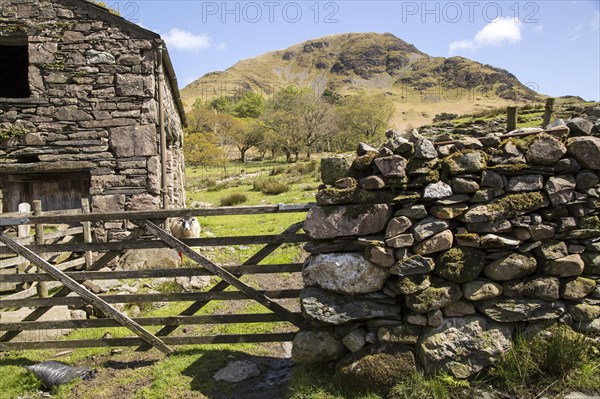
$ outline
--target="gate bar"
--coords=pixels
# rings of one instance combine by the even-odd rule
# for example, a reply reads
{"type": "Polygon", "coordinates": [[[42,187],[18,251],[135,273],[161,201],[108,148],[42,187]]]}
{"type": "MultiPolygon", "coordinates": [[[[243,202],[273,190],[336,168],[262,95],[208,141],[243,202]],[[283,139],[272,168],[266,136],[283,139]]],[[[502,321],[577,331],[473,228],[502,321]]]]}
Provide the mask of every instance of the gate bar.
{"type": "Polygon", "coordinates": [[[172,350],[160,339],[152,334],[125,315],[112,308],[108,303],[79,284],[74,280],[61,271],[56,268],[33,252],[21,245],[2,233],[0,233],[0,241],[9,247],[16,253],[22,256],[63,284],[65,287],[78,294],[89,303],[104,313],[132,331],[146,342],[156,347],[167,355],[171,354],[172,350]]]}
{"type": "Polygon", "coordinates": [[[230,285],[234,287],[251,299],[255,300],[298,327],[301,327],[304,323],[304,319],[293,313],[240,280],[234,275],[193,250],[193,249],[172,236],[165,231],[148,220],[136,220],[132,222],[137,224],[173,248],[179,251],[230,285]]]}

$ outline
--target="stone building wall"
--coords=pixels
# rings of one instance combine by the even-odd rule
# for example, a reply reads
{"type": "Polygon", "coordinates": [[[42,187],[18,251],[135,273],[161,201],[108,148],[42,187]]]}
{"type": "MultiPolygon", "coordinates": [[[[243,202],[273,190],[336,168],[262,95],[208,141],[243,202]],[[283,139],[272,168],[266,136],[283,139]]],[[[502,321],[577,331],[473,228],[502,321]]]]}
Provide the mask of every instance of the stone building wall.
{"type": "MultiPolygon", "coordinates": [[[[27,98],[0,99],[0,131],[17,131],[16,137],[0,142],[0,185],[4,185],[4,196],[10,180],[23,175],[43,177],[45,173],[89,173],[89,193],[94,211],[114,211],[159,208],[162,204],[157,72],[158,35],[130,23],[100,8],[82,1],[64,0],[3,0],[0,6],[0,41],[17,36],[26,37],[29,55],[29,86],[32,94],[27,98]]],[[[165,79],[162,83],[168,144],[169,201],[171,206],[182,207],[185,201],[181,118],[169,80],[165,79]]],[[[117,231],[125,227],[114,224],[110,228],[117,231]]]]}
{"type": "Polygon", "coordinates": [[[310,325],[296,336],[292,355],[298,363],[338,361],[338,368],[357,368],[360,357],[383,352],[429,372],[447,372],[461,379],[476,373],[509,349],[517,327],[523,330],[559,320],[585,332],[600,332],[600,137],[591,136],[591,123],[582,129],[570,124],[571,128],[521,137],[506,138],[490,135],[477,139],[467,138],[451,144],[436,145],[414,131],[407,140],[390,131],[387,142],[380,150],[361,143],[355,156],[323,159],[322,164],[324,187],[317,192],[317,206],[310,210],[303,228],[313,240],[305,247],[311,254],[302,271],[306,287],[301,294],[302,310],[310,325]]]}

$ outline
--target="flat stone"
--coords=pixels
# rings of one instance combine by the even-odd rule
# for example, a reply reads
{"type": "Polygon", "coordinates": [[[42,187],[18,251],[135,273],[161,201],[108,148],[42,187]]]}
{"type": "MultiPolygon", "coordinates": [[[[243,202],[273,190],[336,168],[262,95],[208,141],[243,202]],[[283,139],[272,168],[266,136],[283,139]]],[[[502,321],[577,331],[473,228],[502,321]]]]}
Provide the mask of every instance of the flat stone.
{"type": "Polygon", "coordinates": [[[345,353],[344,345],[331,334],[324,331],[313,331],[308,330],[304,331],[300,331],[296,336],[293,342],[292,353],[292,358],[296,363],[303,364],[308,364],[334,360],[339,358],[345,353]]]}
{"type": "Polygon", "coordinates": [[[385,236],[386,239],[396,236],[405,232],[408,228],[412,226],[412,223],[408,217],[404,216],[396,216],[390,220],[387,226],[385,236]]]}
{"type": "Polygon", "coordinates": [[[550,203],[543,192],[535,191],[533,192],[508,194],[501,198],[496,199],[486,205],[478,205],[471,208],[462,216],[462,220],[469,223],[480,222],[485,222],[503,219],[508,219],[546,207],[550,203]]]}
{"type": "Polygon", "coordinates": [[[307,234],[314,239],[327,239],[342,236],[368,235],[378,233],[384,229],[392,215],[392,209],[390,205],[384,204],[375,204],[373,205],[355,205],[322,207],[318,206],[310,209],[303,227],[307,234]]]}
{"type": "Polygon", "coordinates": [[[456,177],[451,180],[451,188],[454,193],[461,194],[468,194],[476,192],[480,188],[479,184],[475,181],[470,179],[466,179],[461,177],[456,177]]]}
{"type": "Polygon", "coordinates": [[[467,224],[467,230],[472,233],[509,233],[513,231],[513,227],[509,220],[500,220],[499,221],[489,222],[485,222],[471,223],[467,224]]]}
{"type": "Polygon", "coordinates": [[[506,190],[509,192],[522,192],[535,191],[542,190],[544,186],[544,181],[543,176],[539,175],[522,175],[520,176],[513,176],[508,180],[508,184],[506,190]]]}
{"type": "Polygon", "coordinates": [[[448,305],[441,309],[443,313],[446,317],[461,317],[469,315],[472,315],[476,313],[476,309],[472,303],[464,299],[460,299],[460,300],[454,303],[448,305]]]}
{"type": "Polygon", "coordinates": [[[465,213],[468,209],[468,206],[462,202],[457,204],[449,205],[437,205],[430,208],[431,214],[441,219],[454,219],[459,217],[465,213]]]}
{"type": "Polygon", "coordinates": [[[475,306],[479,309],[478,310],[493,320],[504,323],[523,321],[546,320],[559,318],[566,310],[565,305],[559,301],[551,302],[535,299],[517,299],[501,297],[475,302],[475,306]]]}
{"type": "Polygon", "coordinates": [[[227,366],[215,373],[212,377],[217,381],[224,381],[230,383],[237,383],[260,375],[260,371],[255,363],[245,360],[230,362],[227,366]]]}
{"type": "Polygon", "coordinates": [[[304,266],[302,274],[305,284],[309,286],[316,286],[330,291],[353,295],[378,291],[382,289],[386,280],[389,275],[388,271],[366,260],[362,254],[350,253],[333,253],[331,254],[324,254],[310,257],[308,263],[304,266]]]}
{"type": "Polygon", "coordinates": [[[508,281],[504,283],[504,295],[513,298],[518,298],[527,297],[537,299],[552,301],[559,299],[559,294],[560,282],[558,278],[545,276],[524,280],[526,281],[516,280],[508,281]]]}
{"type": "Polygon", "coordinates": [[[567,140],[567,152],[579,161],[584,168],[595,170],[600,170],[600,137],[572,137],[567,140]]]}
{"type": "Polygon", "coordinates": [[[501,281],[517,279],[528,275],[536,271],[537,263],[535,256],[513,253],[506,257],[487,264],[484,268],[484,274],[490,279],[496,281],[501,281]]]}
{"type": "Polygon", "coordinates": [[[432,258],[424,257],[420,255],[415,255],[399,261],[390,269],[390,273],[395,275],[404,276],[408,276],[418,274],[428,273],[432,271],[435,267],[435,263],[432,258]]]}
{"type": "Polygon", "coordinates": [[[471,301],[475,301],[494,298],[502,295],[503,290],[502,286],[496,283],[488,281],[475,280],[462,284],[461,288],[463,293],[464,298],[471,301]]]}
{"type": "Polygon", "coordinates": [[[369,176],[365,178],[364,178],[359,181],[359,185],[362,189],[369,190],[377,190],[381,189],[385,187],[385,183],[383,179],[382,179],[378,176],[369,176]]]}
{"type": "Polygon", "coordinates": [[[480,248],[491,248],[516,247],[521,244],[520,240],[511,237],[492,234],[486,234],[480,238],[480,248]]]}
{"type": "Polygon", "coordinates": [[[390,267],[394,265],[396,261],[393,248],[389,248],[378,245],[370,245],[365,248],[365,257],[368,261],[373,263],[382,267],[390,267]]]}
{"type": "Polygon", "coordinates": [[[469,316],[467,317],[446,319],[439,327],[425,329],[418,343],[418,361],[425,372],[430,374],[439,373],[448,373],[457,378],[466,378],[480,371],[491,364],[511,348],[512,344],[512,334],[514,329],[513,325],[496,323],[480,316],[469,316]]]}
{"type": "Polygon", "coordinates": [[[448,157],[444,161],[448,168],[450,173],[453,175],[468,173],[475,173],[483,171],[486,167],[487,161],[487,156],[483,151],[477,150],[465,150],[453,154],[448,157]]]}
{"type": "Polygon", "coordinates": [[[476,279],[483,269],[486,261],[485,256],[485,252],[472,248],[454,247],[440,255],[437,261],[436,273],[445,279],[457,283],[464,283],[476,279]]]}
{"type": "Polygon", "coordinates": [[[357,155],[360,156],[365,155],[368,153],[377,153],[378,151],[377,149],[365,143],[362,142],[358,144],[357,149],[357,155]]]}
{"type": "Polygon", "coordinates": [[[413,345],[417,343],[421,330],[418,326],[405,323],[400,325],[386,326],[380,327],[377,332],[377,337],[380,342],[408,345],[413,345]]]}
{"type": "Polygon", "coordinates": [[[540,246],[536,249],[536,253],[540,256],[547,260],[553,260],[565,257],[569,254],[567,247],[564,241],[550,240],[544,240],[540,246]]]}
{"type": "Polygon", "coordinates": [[[596,282],[594,279],[581,277],[577,277],[575,278],[570,278],[564,281],[560,289],[560,297],[565,299],[570,300],[578,301],[583,299],[591,293],[593,292],[596,287],[596,282]]]}
{"type": "Polygon", "coordinates": [[[567,122],[567,127],[569,127],[571,134],[575,135],[588,136],[591,134],[594,124],[586,119],[581,117],[577,117],[572,119],[567,122]]]}
{"type": "Polygon", "coordinates": [[[158,137],[155,125],[135,125],[137,126],[117,127],[110,128],[110,144],[112,149],[118,157],[151,156],[156,154],[158,150],[158,137]]]}
{"type": "Polygon", "coordinates": [[[481,175],[481,187],[499,188],[503,188],[507,185],[507,181],[506,177],[494,171],[488,170],[484,170],[481,175]]]}
{"type": "Polygon", "coordinates": [[[454,236],[450,230],[445,230],[419,243],[415,246],[414,251],[416,254],[425,255],[434,253],[446,250],[451,248],[453,243],[454,236]]]}
{"type": "Polygon", "coordinates": [[[381,173],[383,177],[406,178],[406,169],[407,163],[406,159],[398,155],[393,155],[393,156],[377,158],[373,161],[381,173]]]}
{"type": "Polygon", "coordinates": [[[544,187],[545,192],[546,192],[553,206],[565,204],[571,201],[573,197],[573,191],[576,185],[576,179],[571,175],[563,175],[561,176],[553,176],[549,178],[544,187]]]}
{"type": "Polygon", "coordinates": [[[391,238],[385,240],[385,244],[390,247],[395,248],[401,248],[413,246],[414,240],[413,234],[409,233],[405,233],[407,234],[400,234],[391,238]]]}
{"type": "Polygon", "coordinates": [[[357,180],[352,177],[346,177],[336,181],[333,186],[338,189],[345,189],[356,188],[357,186],[357,180]]]}
{"type": "Polygon", "coordinates": [[[411,310],[418,313],[425,313],[442,308],[457,301],[463,296],[459,286],[457,284],[449,282],[445,282],[443,283],[433,284],[426,289],[415,294],[406,296],[406,305],[411,310]]]}
{"type": "Polygon", "coordinates": [[[436,234],[449,228],[450,224],[447,221],[436,218],[436,217],[431,216],[424,219],[417,223],[413,227],[413,232],[414,236],[417,241],[421,241],[436,234]]]}
{"type": "Polygon", "coordinates": [[[568,256],[546,262],[544,266],[544,273],[551,275],[562,277],[578,276],[582,274],[584,267],[584,262],[579,254],[573,254],[568,256]]]}
{"type": "Polygon", "coordinates": [[[427,185],[424,191],[423,198],[438,199],[448,197],[453,195],[451,187],[447,184],[441,181],[427,185]]]}
{"type": "Polygon", "coordinates": [[[544,133],[539,133],[532,142],[527,151],[526,158],[529,164],[543,166],[553,166],[567,151],[566,147],[559,140],[548,134],[544,133]]]}
{"type": "Polygon", "coordinates": [[[400,209],[395,212],[394,216],[405,216],[412,219],[424,219],[427,215],[427,211],[423,205],[415,205],[400,209]]]}
{"type": "Polygon", "coordinates": [[[399,318],[401,310],[399,306],[382,303],[365,299],[354,298],[350,296],[336,294],[312,287],[303,290],[300,297],[303,313],[311,322],[319,324],[340,325],[356,321],[368,320],[378,318],[399,318]]]}
{"type": "Polygon", "coordinates": [[[569,311],[574,320],[578,322],[589,322],[594,320],[600,317],[600,306],[596,305],[592,305],[583,303],[581,304],[577,304],[570,307],[569,311]]]}

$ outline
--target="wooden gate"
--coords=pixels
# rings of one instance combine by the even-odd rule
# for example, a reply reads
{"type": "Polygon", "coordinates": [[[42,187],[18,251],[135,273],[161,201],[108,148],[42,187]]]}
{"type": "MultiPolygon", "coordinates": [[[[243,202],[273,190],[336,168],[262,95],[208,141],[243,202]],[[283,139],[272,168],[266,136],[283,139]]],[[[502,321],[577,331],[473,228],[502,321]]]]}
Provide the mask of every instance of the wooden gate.
{"type": "Polygon", "coordinates": [[[293,224],[280,234],[269,235],[202,238],[178,240],[161,228],[156,222],[175,217],[188,216],[251,215],[275,213],[306,212],[312,205],[229,207],[191,210],[134,211],[130,212],[65,214],[41,213],[35,215],[1,214],[0,230],[13,225],[34,224],[37,231],[43,231],[43,224],[67,223],[88,225],[95,222],[126,221],[139,227],[124,239],[105,242],[63,243],[48,243],[43,240],[18,240],[0,231],[0,254],[5,254],[11,251],[38,267],[38,273],[0,275],[0,283],[40,284],[50,282],[58,284],[52,295],[11,299],[0,297],[0,309],[23,308],[34,308],[21,322],[0,322],[0,350],[136,346],[142,351],[154,347],[166,353],[171,353],[171,345],[256,342],[279,342],[292,340],[303,321],[301,314],[282,305],[279,300],[299,297],[301,287],[276,290],[257,290],[239,278],[244,275],[301,272],[302,263],[264,264],[267,257],[283,245],[296,245],[308,241],[307,236],[299,233],[303,222],[293,224]],[[91,281],[190,277],[194,276],[213,276],[219,281],[207,290],[191,292],[95,294],[82,284],[91,281]],[[195,267],[99,271],[129,249],[174,248],[193,261],[195,267]],[[177,334],[178,327],[192,325],[250,323],[283,323],[289,326],[285,332],[271,332],[256,334],[213,334],[199,335],[177,334]],[[63,337],[57,339],[21,340],[20,335],[25,331],[98,329],[125,326],[135,336],[117,337],[107,336],[83,339],[70,339],[63,337]],[[240,264],[221,266],[192,248],[259,244],[262,248],[240,264]],[[157,302],[190,302],[185,309],[174,315],[155,317],[130,317],[110,304],[140,304],[157,302]],[[259,303],[271,312],[247,314],[196,314],[211,301],[239,301],[248,299],[259,303]],[[80,307],[89,304],[106,317],[91,319],[39,321],[42,316],[57,306],[80,307]],[[98,255],[84,270],[57,267],[44,259],[44,254],[66,251],[98,255]]]}

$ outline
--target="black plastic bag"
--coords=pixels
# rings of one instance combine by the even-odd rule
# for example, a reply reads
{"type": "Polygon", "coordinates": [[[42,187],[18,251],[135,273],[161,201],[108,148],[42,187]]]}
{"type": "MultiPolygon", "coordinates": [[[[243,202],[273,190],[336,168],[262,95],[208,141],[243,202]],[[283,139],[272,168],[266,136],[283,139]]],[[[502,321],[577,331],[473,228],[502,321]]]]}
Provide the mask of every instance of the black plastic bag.
{"type": "Polygon", "coordinates": [[[39,379],[42,381],[46,388],[50,389],[54,387],[67,383],[77,378],[80,378],[84,380],[89,380],[93,378],[96,371],[90,368],[78,367],[72,367],[63,363],[54,361],[47,361],[28,366],[26,366],[26,369],[35,375],[39,379]]]}

